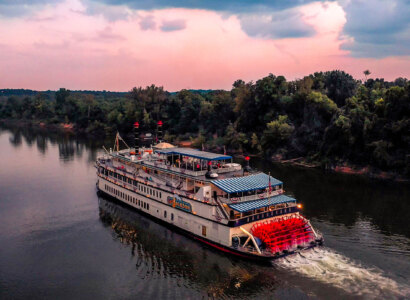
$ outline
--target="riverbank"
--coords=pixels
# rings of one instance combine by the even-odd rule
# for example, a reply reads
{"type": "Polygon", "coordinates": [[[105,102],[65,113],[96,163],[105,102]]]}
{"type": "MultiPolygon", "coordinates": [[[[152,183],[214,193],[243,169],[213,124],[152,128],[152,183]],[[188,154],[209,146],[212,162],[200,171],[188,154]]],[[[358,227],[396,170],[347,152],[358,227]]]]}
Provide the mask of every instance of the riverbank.
{"type": "MultiPolygon", "coordinates": [[[[315,161],[309,160],[305,157],[300,157],[288,159],[284,159],[281,155],[273,155],[269,160],[275,163],[286,165],[290,165],[303,168],[312,169],[320,169],[337,173],[352,175],[359,175],[371,178],[386,180],[391,180],[397,182],[410,182],[410,179],[405,177],[398,173],[383,171],[369,165],[367,166],[358,166],[350,164],[346,162],[336,163],[329,163],[325,164],[315,161]]],[[[62,123],[52,124],[39,121],[16,120],[10,119],[0,119],[0,125],[6,126],[6,128],[30,128],[38,130],[56,133],[62,133],[76,135],[84,135],[92,137],[97,137],[110,136],[107,133],[103,134],[100,132],[87,132],[84,130],[79,130],[73,123],[62,123]]],[[[241,159],[245,159],[245,155],[254,158],[263,159],[263,155],[259,154],[251,154],[247,153],[246,155],[242,152],[237,150],[233,150],[228,148],[227,152],[237,158],[241,159]]],[[[190,147],[197,148],[193,142],[189,140],[182,140],[174,143],[176,146],[183,147],[190,147]]],[[[205,142],[205,150],[219,152],[223,151],[223,147],[210,147],[205,142]]]]}
{"type": "Polygon", "coordinates": [[[406,178],[401,175],[394,172],[388,172],[380,170],[371,166],[358,166],[349,164],[345,162],[338,164],[331,164],[323,165],[318,162],[308,162],[306,158],[302,157],[292,159],[284,160],[275,160],[273,157],[273,161],[283,164],[287,164],[300,167],[307,168],[318,168],[333,172],[338,173],[353,175],[362,175],[371,178],[386,180],[392,180],[398,182],[410,182],[410,178],[406,178]]]}

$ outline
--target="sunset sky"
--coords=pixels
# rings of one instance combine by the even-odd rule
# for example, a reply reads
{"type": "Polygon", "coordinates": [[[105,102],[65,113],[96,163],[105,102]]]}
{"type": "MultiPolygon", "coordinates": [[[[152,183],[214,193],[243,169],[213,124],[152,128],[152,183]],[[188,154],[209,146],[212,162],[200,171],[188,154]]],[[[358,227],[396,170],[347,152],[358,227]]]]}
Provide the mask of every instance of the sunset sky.
{"type": "Polygon", "coordinates": [[[170,91],[185,89],[230,89],[234,80],[254,81],[271,73],[285,76],[289,81],[317,71],[342,69],[359,79],[364,77],[363,70],[370,69],[372,78],[381,77],[390,80],[400,77],[410,78],[410,0],[349,0],[327,1],[291,0],[274,1],[258,0],[250,1],[182,0],[0,0],[0,88],[26,88],[40,90],[64,88],[74,89],[126,91],[135,86],[159,85],[170,91]]]}

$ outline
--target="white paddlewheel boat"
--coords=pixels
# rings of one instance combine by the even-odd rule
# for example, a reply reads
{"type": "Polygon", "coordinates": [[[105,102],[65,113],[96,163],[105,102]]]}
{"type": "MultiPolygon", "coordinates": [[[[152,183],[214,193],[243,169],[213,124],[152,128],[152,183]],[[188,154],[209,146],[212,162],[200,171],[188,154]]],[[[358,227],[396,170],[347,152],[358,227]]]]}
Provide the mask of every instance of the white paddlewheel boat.
{"type": "Polygon", "coordinates": [[[189,148],[180,148],[164,142],[148,147],[129,148],[117,133],[114,150],[110,150],[96,160],[97,176],[98,176],[97,187],[100,192],[110,196],[182,232],[199,241],[222,251],[246,258],[261,260],[271,260],[323,244],[323,238],[312,226],[308,220],[300,214],[300,208],[295,199],[284,194],[283,183],[267,174],[252,171],[248,166],[244,168],[239,164],[233,162],[231,156],[196,150],[189,148]],[[120,150],[119,143],[123,141],[127,149],[120,150]]]}

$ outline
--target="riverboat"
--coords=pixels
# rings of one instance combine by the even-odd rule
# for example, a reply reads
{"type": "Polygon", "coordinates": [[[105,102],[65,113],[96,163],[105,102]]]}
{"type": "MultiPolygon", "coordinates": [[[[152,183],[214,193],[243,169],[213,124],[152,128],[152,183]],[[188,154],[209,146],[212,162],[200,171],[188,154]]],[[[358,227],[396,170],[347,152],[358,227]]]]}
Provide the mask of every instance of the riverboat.
{"type": "Polygon", "coordinates": [[[265,173],[253,171],[248,165],[243,168],[240,164],[234,163],[231,156],[192,149],[176,147],[168,143],[162,142],[146,147],[139,147],[137,139],[135,148],[129,148],[117,133],[114,149],[108,150],[96,160],[97,176],[97,187],[100,192],[110,196],[180,231],[201,242],[221,251],[245,258],[257,260],[270,260],[299,252],[322,244],[323,238],[300,212],[301,207],[293,197],[285,195],[282,182],[265,173]],[[120,150],[119,143],[123,141],[127,149],[120,150]]]}

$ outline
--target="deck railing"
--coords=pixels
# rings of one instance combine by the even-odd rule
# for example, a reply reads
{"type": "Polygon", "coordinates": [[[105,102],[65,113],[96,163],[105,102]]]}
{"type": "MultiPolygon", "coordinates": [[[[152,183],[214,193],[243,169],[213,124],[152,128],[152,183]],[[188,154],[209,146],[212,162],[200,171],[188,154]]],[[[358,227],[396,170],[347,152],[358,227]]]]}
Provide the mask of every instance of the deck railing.
{"type": "MultiPolygon", "coordinates": [[[[123,170],[117,170],[111,167],[104,166],[110,171],[114,171],[121,175],[133,180],[137,181],[139,183],[144,184],[150,187],[154,188],[158,188],[166,192],[173,194],[175,194],[186,197],[192,200],[195,200],[201,202],[215,204],[211,197],[207,198],[206,197],[202,200],[196,198],[194,193],[189,192],[181,190],[154,182],[140,176],[136,176],[123,170]]],[[[110,175],[100,174],[102,176],[112,182],[131,190],[138,191],[137,187],[127,182],[121,180],[110,175]]],[[[151,176],[147,174],[147,177],[151,176]]]]}
{"type": "Polygon", "coordinates": [[[246,196],[240,197],[232,197],[228,198],[224,197],[218,197],[218,198],[221,202],[230,204],[231,203],[236,203],[250,201],[254,200],[263,199],[270,197],[273,197],[284,193],[283,189],[279,189],[281,190],[276,190],[269,193],[270,192],[267,192],[259,194],[246,196]]]}
{"type": "MultiPolygon", "coordinates": [[[[205,168],[205,170],[194,170],[187,168],[180,167],[182,168],[180,168],[175,166],[164,164],[166,163],[154,160],[152,161],[144,161],[144,164],[151,166],[153,166],[167,170],[168,170],[188,175],[197,177],[198,176],[203,176],[208,172],[205,168]]],[[[238,167],[222,167],[215,169],[213,167],[212,171],[216,173],[221,174],[238,171],[238,167]]]]}

